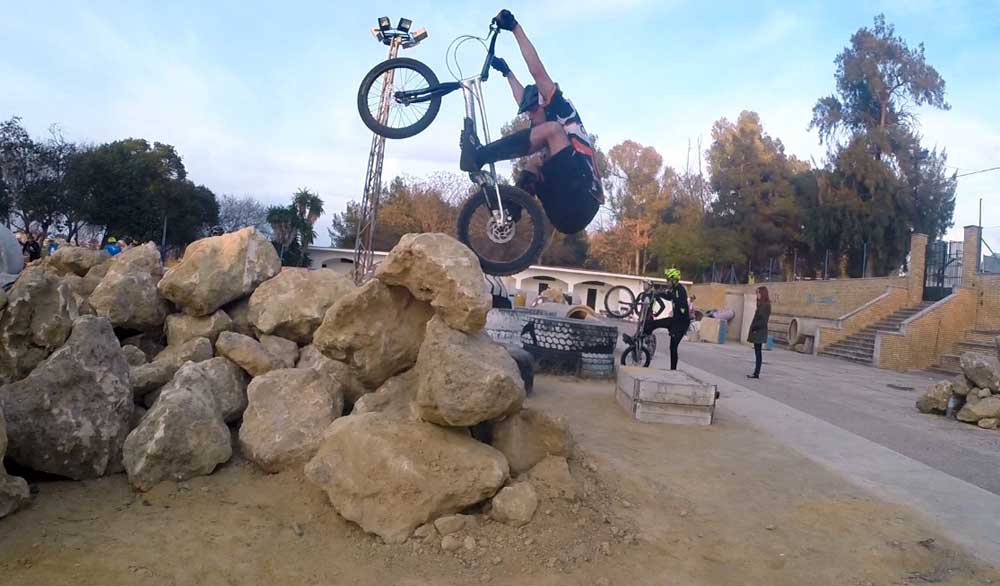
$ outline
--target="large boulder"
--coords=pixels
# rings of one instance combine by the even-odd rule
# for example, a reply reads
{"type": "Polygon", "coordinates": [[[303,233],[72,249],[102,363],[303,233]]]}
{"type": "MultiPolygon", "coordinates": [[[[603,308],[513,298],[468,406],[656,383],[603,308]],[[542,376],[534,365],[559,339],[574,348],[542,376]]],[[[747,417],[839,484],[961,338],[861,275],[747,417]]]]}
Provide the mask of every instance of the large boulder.
{"type": "Polygon", "coordinates": [[[575,500],[577,496],[577,484],[570,471],[566,458],[555,456],[548,456],[527,472],[527,476],[544,498],[570,500],[575,500]]]}
{"type": "Polygon", "coordinates": [[[380,413],[398,419],[417,419],[412,409],[412,401],[416,394],[416,386],[417,380],[416,371],[412,369],[389,379],[373,393],[366,394],[355,403],[351,414],[380,413]]]}
{"type": "Polygon", "coordinates": [[[523,409],[517,413],[505,418],[494,425],[491,444],[505,455],[514,474],[526,472],[549,455],[568,457],[572,454],[573,440],[564,421],[531,409],[523,409]]]}
{"type": "Polygon", "coordinates": [[[109,321],[104,318],[83,315],[74,322],[72,333],[66,343],[22,381],[0,387],[0,402],[7,417],[10,446],[8,457],[28,468],[75,479],[92,478],[119,471],[121,448],[128,430],[133,407],[128,364],[109,321]]]}
{"type": "Polygon", "coordinates": [[[1000,358],[969,352],[962,354],[960,361],[961,367],[965,375],[976,387],[980,388],[989,389],[994,392],[1000,391],[1000,358]]]}
{"type": "Polygon", "coordinates": [[[455,329],[470,333],[479,332],[485,325],[487,313],[491,307],[491,298],[486,289],[484,276],[478,259],[470,249],[452,237],[441,233],[405,234],[378,267],[375,274],[376,278],[389,285],[405,287],[416,298],[430,303],[447,324],[455,329]]]}
{"type": "Polygon", "coordinates": [[[129,336],[121,339],[122,346],[129,345],[136,347],[144,353],[147,358],[147,362],[154,360],[165,348],[164,340],[162,332],[142,332],[144,333],[129,336]]]}
{"type": "Polygon", "coordinates": [[[168,304],[157,289],[157,284],[162,274],[159,252],[153,243],[148,244],[130,249],[120,254],[113,259],[106,275],[87,300],[90,306],[97,315],[108,318],[114,326],[131,330],[146,331],[160,329],[169,312],[168,304]]]}
{"type": "Polygon", "coordinates": [[[101,282],[110,270],[112,263],[108,260],[91,268],[83,278],[82,284],[80,283],[78,292],[85,297],[89,297],[101,282]]]}
{"type": "Polygon", "coordinates": [[[956,417],[961,421],[975,423],[982,419],[992,418],[996,418],[1000,417],[1000,395],[993,395],[985,398],[981,398],[977,401],[967,401],[964,407],[957,413],[956,417]]]}
{"type": "Polygon", "coordinates": [[[322,354],[315,345],[309,345],[300,350],[297,368],[307,368],[314,369],[327,376],[341,385],[344,397],[347,402],[353,404],[370,391],[358,380],[357,375],[350,366],[345,363],[331,359],[322,354]]]}
{"type": "Polygon", "coordinates": [[[967,396],[970,391],[975,388],[967,379],[964,374],[958,374],[951,380],[953,387],[952,393],[963,397],[967,396]]]}
{"type": "Polygon", "coordinates": [[[259,376],[275,369],[280,368],[281,364],[261,343],[251,337],[233,332],[223,332],[219,335],[216,345],[216,349],[219,354],[231,360],[242,368],[253,377],[259,376]]]}
{"type": "Polygon", "coordinates": [[[169,315],[166,319],[165,328],[168,346],[179,345],[191,339],[201,337],[207,338],[211,343],[215,343],[220,333],[233,330],[233,322],[224,310],[218,310],[209,316],[197,317],[181,313],[169,315]]]}
{"type": "Polygon", "coordinates": [[[259,341],[265,350],[273,356],[276,362],[276,368],[294,368],[299,358],[299,350],[297,344],[293,341],[278,336],[266,335],[261,335],[259,341]]]}
{"type": "Polygon", "coordinates": [[[167,272],[159,284],[161,294],[191,315],[201,316],[209,315],[227,303],[248,295],[254,291],[258,285],[278,274],[282,266],[273,245],[252,227],[221,236],[201,239],[188,246],[181,262],[167,272]]]}
{"type": "Polygon", "coordinates": [[[345,518],[359,524],[365,531],[377,534],[386,542],[399,543],[407,539],[415,528],[439,516],[457,512],[493,496],[507,480],[509,472],[506,460],[500,452],[461,433],[419,421],[402,421],[376,413],[340,417],[331,425],[318,452],[305,468],[307,478],[325,490],[335,509],[345,518]]]}
{"type": "Polygon", "coordinates": [[[22,478],[7,474],[3,464],[3,460],[7,446],[7,437],[5,421],[2,409],[0,409],[0,519],[8,515],[29,502],[30,494],[26,481],[22,478]]]}
{"type": "Polygon", "coordinates": [[[525,390],[517,365],[504,348],[493,342],[485,333],[469,334],[450,328],[438,315],[427,324],[426,333],[415,367],[418,376],[417,393],[414,402],[415,412],[425,421],[448,426],[470,426],[516,412],[520,409],[525,397],[525,390]]]}
{"type": "Polygon", "coordinates": [[[187,377],[199,376],[204,377],[205,381],[204,387],[213,395],[218,404],[223,420],[228,423],[238,420],[242,417],[248,403],[247,392],[249,377],[241,368],[231,361],[224,357],[217,357],[184,366],[187,377]]]}
{"type": "Polygon", "coordinates": [[[376,388],[394,375],[412,367],[416,360],[428,321],[433,314],[433,310],[427,303],[417,300],[404,288],[388,286],[377,280],[373,280],[341,297],[327,312],[322,323],[314,335],[314,344],[327,357],[347,363],[356,373],[360,381],[369,388],[376,388]]]}
{"type": "Polygon", "coordinates": [[[939,381],[929,387],[921,397],[916,402],[916,407],[923,413],[946,413],[949,401],[955,390],[955,384],[951,381],[939,381]]]}
{"type": "Polygon", "coordinates": [[[354,284],[348,279],[332,270],[285,269],[275,277],[261,284],[250,297],[249,308],[249,321],[261,334],[272,334],[306,345],[311,343],[314,331],[318,328],[330,306],[344,295],[355,289],[354,284]]]}
{"type": "Polygon", "coordinates": [[[129,434],[124,444],[124,464],[131,484],[140,491],[147,491],[163,480],[181,481],[197,476],[210,474],[217,466],[229,460],[232,454],[231,434],[223,419],[219,404],[210,387],[212,382],[194,362],[184,365],[163,389],[159,398],[134,430],[129,434]]]}
{"type": "Polygon", "coordinates": [[[143,365],[148,363],[148,359],[146,355],[142,350],[135,346],[129,345],[123,345],[122,350],[130,367],[143,365]]]}
{"type": "Polygon", "coordinates": [[[249,403],[239,433],[239,441],[243,455],[267,472],[274,473],[305,464],[317,451],[323,439],[324,432],[343,411],[344,399],[339,387],[331,387],[328,379],[315,369],[276,369],[253,379],[248,388],[249,403]]]}
{"type": "Polygon", "coordinates": [[[160,352],[150,363],[131,368],[131,385],[135,396],[140,397],[157,389],[164,385],[172,379],[177,371],[187,362],[200,362],[211,359],[213,355],[212,343],[206,338],[195,338],[177,346],[169,346],[160,352]]]}
{"type": "Polygon", "coordinates": [[[83,277],[92,269],[111,258],[106,251],[63,245],[47,258],[46,263],[64,274],[73,274],[83,277]]]}
{"type": "Polygon", "coordinates": [[[23,378],[57,348],[65,342],[73,327],[73,322],[79,315],[78,302],[69,285],[63,282],[56,271],[43,266],[31,266],[24,270],[7,294],[7,305],[0,317],[0,383],[15,381],[23,378]]]}

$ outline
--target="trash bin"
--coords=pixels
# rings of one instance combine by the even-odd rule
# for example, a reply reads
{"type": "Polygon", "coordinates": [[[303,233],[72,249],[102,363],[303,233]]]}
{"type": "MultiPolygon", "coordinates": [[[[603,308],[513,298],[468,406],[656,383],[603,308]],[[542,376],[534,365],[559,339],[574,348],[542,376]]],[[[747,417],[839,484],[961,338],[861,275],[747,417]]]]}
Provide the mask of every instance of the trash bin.
{"type": "Polygon", "coordinates": [[[774,345],[775,345],[774,339],[772,335],[768,335],[766,340],[765,349],[769,351],[774,349],[774,345]]]}

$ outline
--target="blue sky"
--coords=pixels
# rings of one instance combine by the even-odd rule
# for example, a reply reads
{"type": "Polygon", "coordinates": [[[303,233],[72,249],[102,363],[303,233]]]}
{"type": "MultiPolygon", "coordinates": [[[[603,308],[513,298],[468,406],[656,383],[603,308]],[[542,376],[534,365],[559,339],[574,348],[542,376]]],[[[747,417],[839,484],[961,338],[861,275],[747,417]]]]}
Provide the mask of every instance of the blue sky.
{"type": "MultiPolygon", "coordinates": [[[[144,2],[3,0],[0,39],[0,119],[19,114],[32,134],[43,135],[50,123],[58,123],[68,139],[97,143],[132,136],[175,144],[193,179],[218,193],[249,194],[270,203],[284,202],[300,186],[319,192],[329,212],[338,211],[363,188],[370,135],[356,113],[356,89],[367,70],[386,56],[367,31],[379,15],[407,16],[430,31],[430,39],[404,54],[424,61],[446,80],[445,48],[459,34],[484,35],[490,18],[504,5],[480,2],[412,0],[408,2],[144,2]]],[[[833,92],[834,59],[854,31],[882,11],[910,44],[925,43],[927,59],[946,79],[951,112],[922,111],[921,127],[926,143],[948,149],[949,164],[964,171],[1000,165],[1000,1],[883,0],[826,2],[692,2],[680,0],[537,0],[507,2],[534,42],[545,64],[605,148],[628,138],[657,148],[671,166],[684,167],[689,141],[707,146],[712,122],[747,109],[758,111],[768,132],[782,140],[788,153],[822,162],[825,150],[807,127],[815,99],[833,92]]],[[[462,98],[449,95],[432,127],[413,139],[388,142],[385,174],[424,176],[439,170],[456,170],[462,98]]],[[[986,226],[1000,226],[1000,172],[961,178],[953,237],[960,238],[961,225],[976,223],[980,196],[986,226]]],[[[487,85],[488,114],[494,132],[516,112],[505,83],[497,76],[487,85]]],[[[528,75],[509,34],[497,46],[522,78],[528,75]]],[[[482,62],[482,52],[469,43],[458,57],[472,70],[482,62]]],[[[330,218],[326,215],[318,227],[323,243],[330,218]]]]}

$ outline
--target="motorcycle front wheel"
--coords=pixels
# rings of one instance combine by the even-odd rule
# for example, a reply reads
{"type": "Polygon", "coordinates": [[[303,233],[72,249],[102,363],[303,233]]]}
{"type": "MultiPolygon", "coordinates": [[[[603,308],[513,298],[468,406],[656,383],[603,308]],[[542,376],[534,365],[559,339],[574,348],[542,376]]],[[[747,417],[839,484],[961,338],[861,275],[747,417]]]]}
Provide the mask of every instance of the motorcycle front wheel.
{"type": "Polygon", "coordinates": [[[491,275],[504,276],[518,273],[538,261],[545,244],[545,216],[537,200],[519,188],[507,185],[499,185],[499,194],[506,217],[504,222],[498,222],[488,204],[487,198],[496,199],[496,194],[491,186],[482,187],[465,201],[458,215],[457,228],[458,239],[472,250],[479,259],[484,272],[491,275]]]}

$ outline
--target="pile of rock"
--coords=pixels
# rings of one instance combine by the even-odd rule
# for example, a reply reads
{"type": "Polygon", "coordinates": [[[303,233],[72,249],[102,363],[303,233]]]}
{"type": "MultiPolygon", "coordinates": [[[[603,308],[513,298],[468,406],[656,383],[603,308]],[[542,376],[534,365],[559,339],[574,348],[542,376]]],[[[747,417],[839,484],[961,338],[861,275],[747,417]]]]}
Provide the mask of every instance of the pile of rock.
{"type": "Polygon", "coordinates": [[[963,373],[948,381],[942,381],[930,386],[916,403],[917,408],[924,413],[953,414],[958,420],[976,425],[985,429],[997,429],[1000,425],[1000,337],[996,339],[997,357],[973,353],[965,353],[961,358],[961,365],[963,373]]]}
{"type": "MultiPolygon", "coordinates": [[[[154,245],[132,249],[114,258],[67,247],[23,272],[0,311],[0,413],[0,454],[27,468],[74,479],[92,478],[124,471],[135,488],[144,492],[160,482],[210,474],[237,452],[269,474],[296,468],[325,490],[338,513],[388,542],[404,541],[419,527],[423,536],[445,537],[432,522],[473,508],[501,522],[519,526],[530,521],[540,498],[575,499],[574,482],[566,462],[573,444],[562,422],[521,407],[526,393],[518,364],[482,331],[490,304],[477,258],[459,242],[443,234],[406,235],[386,257],[373,280],[360,287],[330,270],[281,269],[274,247],[252,228],[192,243],[180,263],[165,273],[154,245]]],[[[0,470],[0,517],[28,501],[26,484],[0,470]]]]}

